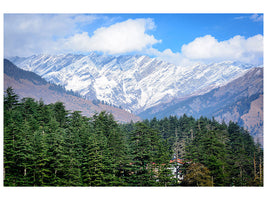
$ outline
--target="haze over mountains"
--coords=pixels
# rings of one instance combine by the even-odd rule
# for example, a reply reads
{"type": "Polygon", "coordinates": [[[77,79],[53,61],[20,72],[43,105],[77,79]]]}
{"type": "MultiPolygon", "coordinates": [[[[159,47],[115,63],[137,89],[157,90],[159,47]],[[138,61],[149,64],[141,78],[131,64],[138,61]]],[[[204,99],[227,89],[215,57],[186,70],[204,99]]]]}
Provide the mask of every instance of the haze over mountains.
{"type": "Polygon", "coordinates": [[[119,106],[143,118],[151,118],[156,117],[160,118],[171,115],[183,115],[184,113],[198,117],[202,116],[214,117],[220,120],[231,121],[235,121],[242,125],[250,131],[262,144],[263,124],[262,110],[263,86],[263,67],[234,62],[225,62],[210,64],[201,64],[190,66],[177,66],[157,59],[139,55],[133,56],[128,55],[116,56],[109,56],[92,53],[88,55],[75,55],[71,54],[63,55],[36,55],[24,58],[14,57],[8,59],[22,69],[36,73],[47,81],[57,85],[60,85],[68,90],[73,90],[88,100],[98,100],[107,102],[114,105],[119,106]]]}

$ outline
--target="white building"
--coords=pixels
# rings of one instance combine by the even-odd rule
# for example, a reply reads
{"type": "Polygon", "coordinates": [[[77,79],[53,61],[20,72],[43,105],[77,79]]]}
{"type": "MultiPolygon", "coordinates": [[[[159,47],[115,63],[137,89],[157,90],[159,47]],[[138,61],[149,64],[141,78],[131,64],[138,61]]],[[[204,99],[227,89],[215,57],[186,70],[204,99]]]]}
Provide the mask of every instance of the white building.
{"type": "Polygon", "coordinates": [[[172,173],[174,177],[175,178],[179,180],[177,181],[182,181],[183,179],[183,175],[181,170],[181,166],[182,167],[184,163],[182,159],[176,158],[176,156],[173,156],[175,157],[171,160],[170,161],[172,173]]]}

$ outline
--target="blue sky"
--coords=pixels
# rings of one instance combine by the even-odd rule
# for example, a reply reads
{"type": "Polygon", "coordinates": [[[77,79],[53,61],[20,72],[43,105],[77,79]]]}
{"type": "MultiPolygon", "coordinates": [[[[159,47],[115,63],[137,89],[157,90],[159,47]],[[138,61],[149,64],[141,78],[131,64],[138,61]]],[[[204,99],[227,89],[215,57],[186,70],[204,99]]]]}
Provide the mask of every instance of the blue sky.
{"type": "Polygon", "coordinates": [[[186,65],[196,63],[204,63],[219,62],[227,60],[244,62],[255,64],[262,64],[263,56],[263,14],[248,13],[250,14],[4,14],[4,51],[5,57],[14,56],[28,56],[43,53],[50,54],[73,53],[81,53],[85,54],[92,51],[109,55],[134,54],[143,54],[154,57],[179,65],[186,65]]]}
{"type": "Polygon", "coordinates": [[[220,41],[227,40],[237,35],[241,35],[247,38],[259,34],[263,35],[263,14],[119,14],[114,14],[112,15],[105,15],[111,17],[117,17],[120,22],[128,19],[145,18],[152,18],[156,26],[155,30],[149,31],[158,39],[162,39],[162,42],[156,46],[160,51],[169,48],[175,51],[179,51],[183,44],[186,44],[194,40],[195,38],[207,35],[212,35],[220,41]]]}

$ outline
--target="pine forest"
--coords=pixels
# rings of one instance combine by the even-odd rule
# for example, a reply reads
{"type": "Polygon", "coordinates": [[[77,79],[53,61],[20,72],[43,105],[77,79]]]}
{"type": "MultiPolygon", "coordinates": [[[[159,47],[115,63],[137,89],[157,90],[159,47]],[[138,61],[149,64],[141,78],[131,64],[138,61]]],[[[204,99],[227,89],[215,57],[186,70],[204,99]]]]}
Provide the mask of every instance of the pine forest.
{"type": "Polygon", "coordinates": [[[145,120],[141,122],[122,124],[115,121],[111,113],[104,112],[96,113],[91,117],[85,117],[79,111],[71,112],[66,110],[63,101],[47,105],[41,100],[37,100],[30,98],[20,98],[10,86],[5,92],[4,99],[4,186],[263,186],[263,149],[259,144],[255,143],[251,135],[236,123],[230,121],[228,124],[204,117],[198,119],[185,115],[181,117],[171,116],[160,119],[145,120]]]}

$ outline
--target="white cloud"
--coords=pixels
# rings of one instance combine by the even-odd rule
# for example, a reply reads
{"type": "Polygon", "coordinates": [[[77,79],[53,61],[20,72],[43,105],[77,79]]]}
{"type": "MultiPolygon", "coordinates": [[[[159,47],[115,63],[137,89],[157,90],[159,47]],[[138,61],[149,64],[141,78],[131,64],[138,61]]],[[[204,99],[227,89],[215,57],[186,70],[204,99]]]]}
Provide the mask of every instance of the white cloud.
{"type": "Polygon", "coordinates": [[[214,62],[228,60],[238,61],[257,64],[260,63],[263,55],[263,35],[256,35],[252,37],[246,39],[245,37],[238,35],[228,40],[223,41],[219,42],[217,39],[210,35],[205,35],[207,36],[196,38],[195,40],[188,44],[183,45],[181,50],[181,54],[187,58],[191,60],[196,60],[208,62],[214,62]]]}
{"type": "Polygon", "coordinates": [[[263,15],[257,14],[252,14],[254,15],[250,16],[250,19],[254,21],[254,22],[258,22],[263,21],[263,15]]]}
{"type": "Polygon", "coordinates": [[[254,64],[262,64],[263,58],[263,35],[256,35],[252,37],[246,38],[238,35],[228,40],[222,41],[219,42],[216,38],[210,35],[205,35],[207,36],[197,38],[193,41],[187,44],[184,44],[181,49],[181,52],[174,52],[170,49],[166,49],[162,52],[156,49],[152,48],[146,50],[145,53],[149,55],[158,57],[162,60],[178,65],[190,65],[198,63],[210,63],[226,61],[237,61],[254,64]]]}
{"type": "MultiPolygon", "coordinates": [[[[131,19],[110,25],[114,18],[102,19],[102,21],[108,22],[109,26],[98,28],[92,25],[98,19],[105,16],[94,15],[48,14],[4,14],[4,49],[5,57],[12,56],[28,56],[34,54],[45,53],[54,54],[72,52],[80,52],[85,53],[91,51],[96,51],[103,52],[107,54],[120,54],[136,52],[140,54],[147,54],[178,65],[186,65],[198,62],[218,62],[228,60],[245,62],[255,64],[262,64],[263,58],[263,35],[257,35],[247,38],[238,35],[225,41],[219,41],[214,37],[210,35],[199,37],[187,44],[183,45],[180,52],[174,52],[170,49],[166,49],[162,52],[152,46],[162,41],[157,39],[148,32],[156,28],[153,19],[147,18],[131,19]],[[87,28],[96,29],[94,32],[88,32],[87,28]]],[[[251,15],[251,20],[258,21],[262,20],[263,15],[251,15]]]]}
{"type": "Polygon", "coordinates": [[[247,15],[240,16],[233,18],[236,20],[246,20],[248,19],[253,21],[254,22],[262,22],[263,20],[263,14],[255,14],[249,15],[245,14],[247,15]]]}
{"type": "Polygon", "coordinates": [[[89,37],[88,33],[84,32],[80,34],[76,34],[73,36],[65,40],[63,45],[67,48],[71,48],[77,51],[98,51],[110,54],[121,54],[136,51],[141,51],[152,46],[152,45],[161,42],[155,39],[153,35],[148,35],[145,31],[153,29],[155,25],[152,19],[138,19],[134,20],[130,19],[123,22],[117,23],[108,27],[102,27],[98,29],[94,32],[93,36],[89,37]]]}
{"type": "Polygon", "coordinates": [[[166,49],[163,51],[162,52],[154,48],[149,48],[151,49],[147,49],[144,53],[149,55],[152,56],[156,56],[157,58],[170,63],[177,65],[191,65],[195,63],[197,62],[195,62],[190,60],[184,56],[180,53],[179,52],[173,53],[171,49],[166,49]]]}
{"type": "Polygon", "coordinates": [[[162,52],[156,49],[152,48],[146,49],[145,53],[152,56],[155,56],[165,61],[178,65],[190,65],[198,63],[209,63],[227,61],[237,61],[254,64],[262,64],[263,58],[263,35],[256,35],[248,38],[238,35],[228,40],[223,41],[219,41],[214,37],[210,35],[205,35],[207,36],[197,38],[193,41],[187,44],[184,44],[181,49],[181,52],[174,52],[170,49],[166,49],[162,52]]]}
{"type": "Polygon", "coordinates": [[[4,25],[5,57],[12,56],[28,56],[34,54],[46,53],[53,54],[72,52],[81,52],[85,53],[91,51],[97,51],[109,54],[120,54],[132,52],[139,52],[149,47],[162,41],[155,39],[153,35],[148,34],[147,31],[155,29],[155,25],[153,20],[149,18],[145,19],[131,19],[105,27],[98,28],[92,33],[87,32],[83,27],[89,27],[97,18],[101,18],[101,16],[90,15],[54,14],[5,14],[4,19],[4,25]]]}
{"type": "Polygon", "coordinates": [[[4,14],[4,26],[5,56],[28,56],[33,54],[44,53],[52,52],[59,49],[58,42],[57,43],[58,38],[67,37],[76,33],[80,29],[76,25],[87,24],[91,24],[97,17],[93,15],[81,15],[61,14],[57,15],[53,14],[4,14]]]}
{"type": "Polygon", "coordinates": [[[9,33],[20,34],[27,34],[31,35],[31,36],[35,34],[39,37],[63,36],[74,33],[77,31],[76,27],[78,23],[91,24],[97,17],[93,15],[83,15],[61,14],[5,14],[4,19],[5,32],[11,34],[9,33]]]}

